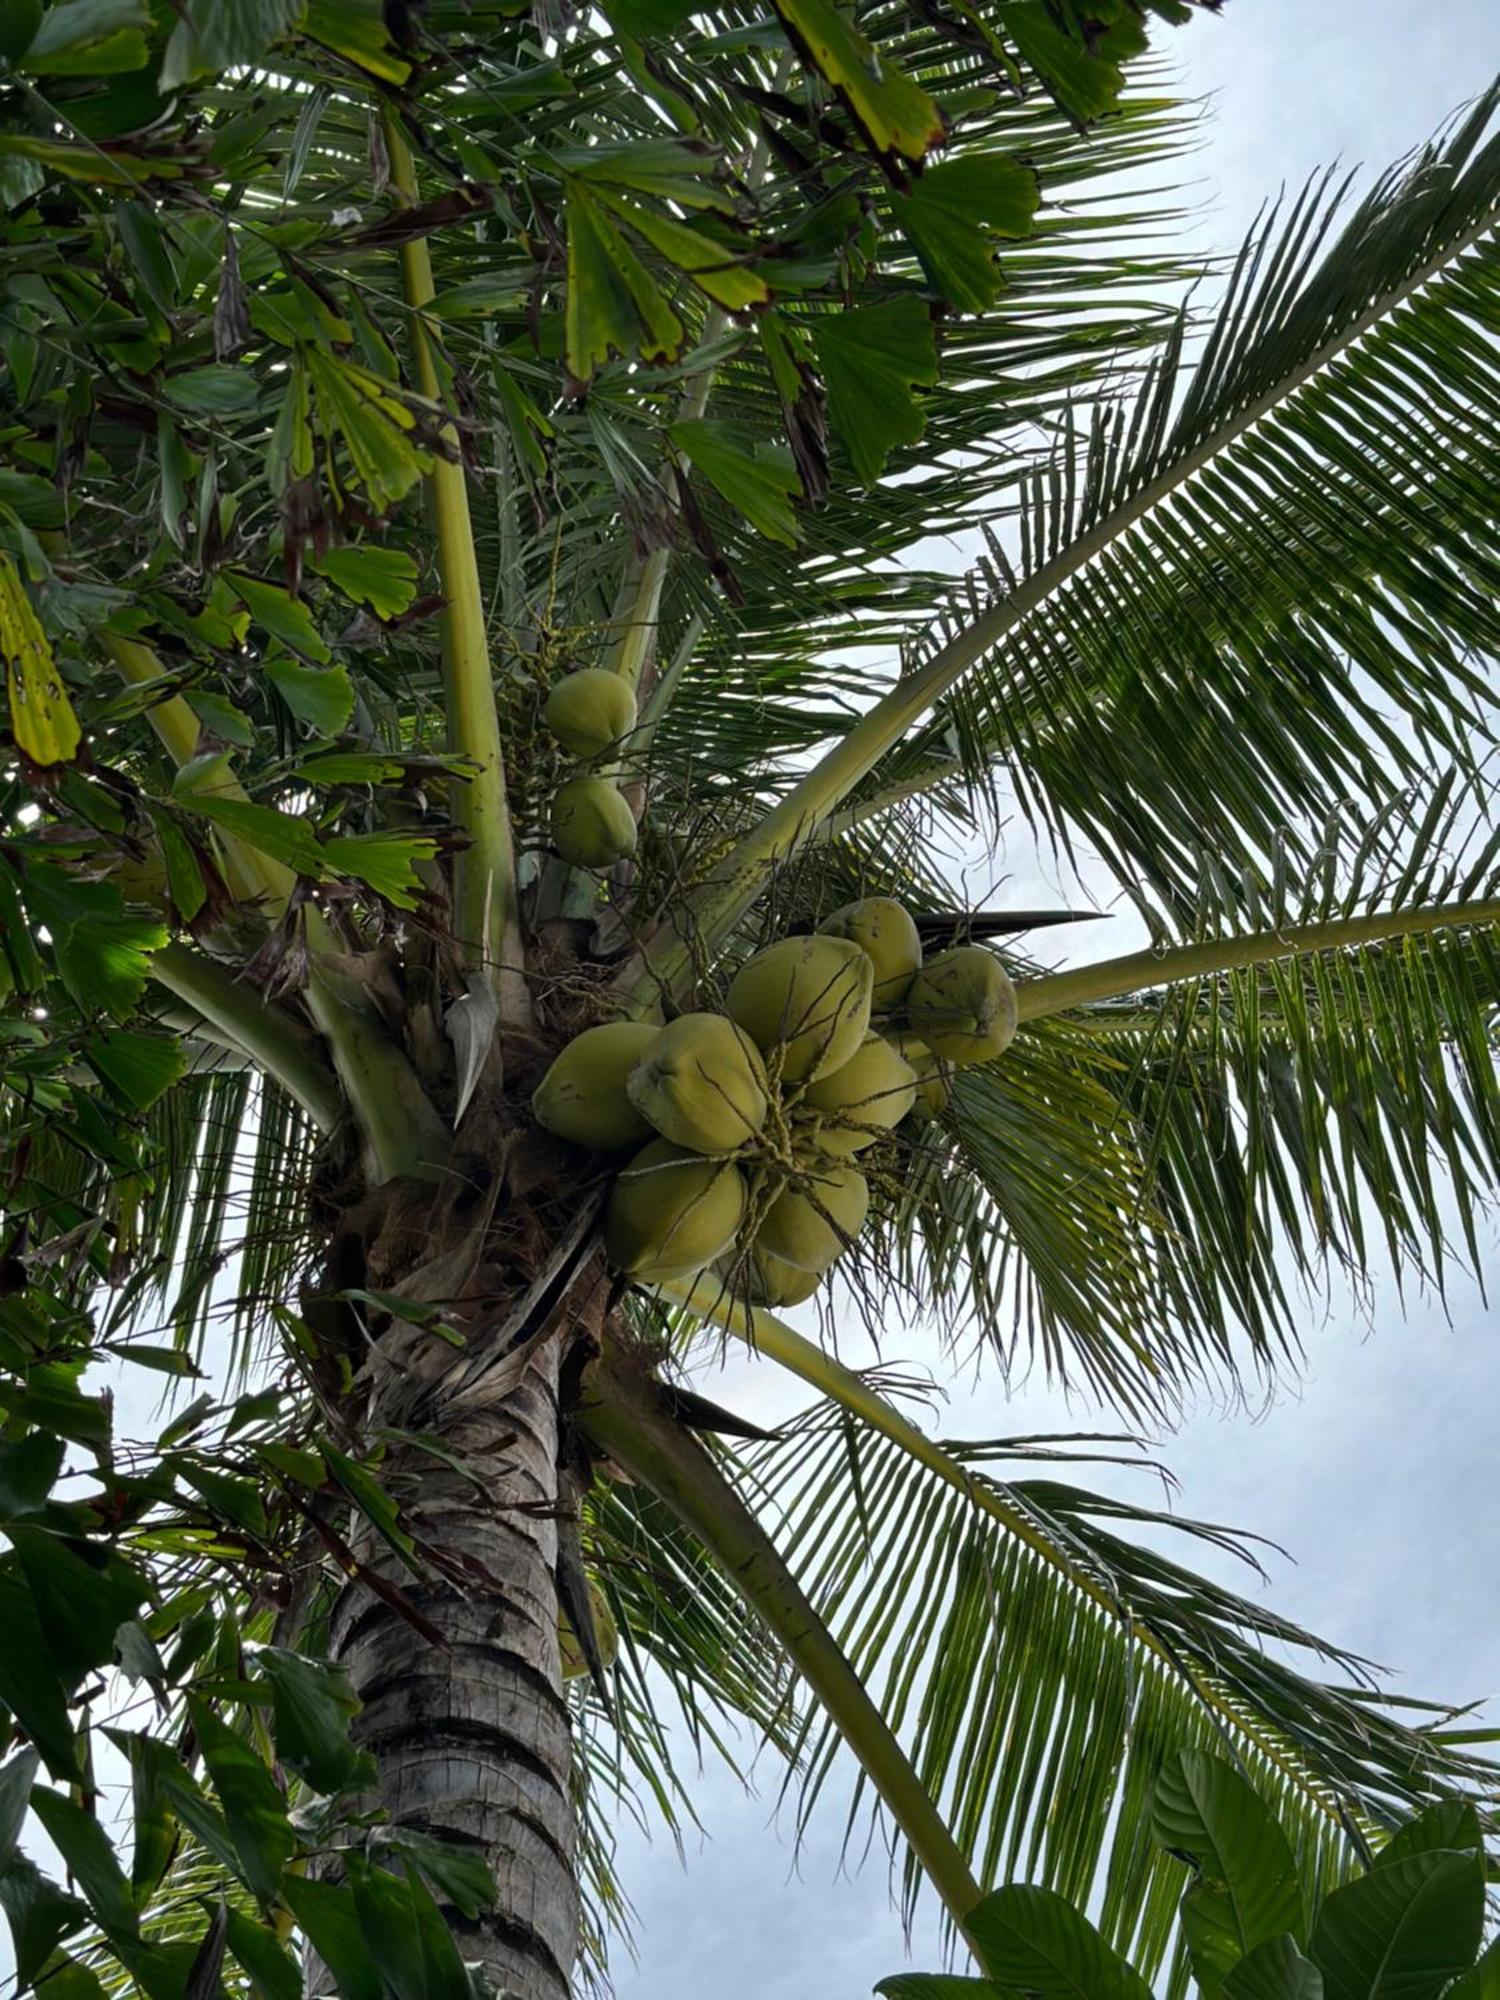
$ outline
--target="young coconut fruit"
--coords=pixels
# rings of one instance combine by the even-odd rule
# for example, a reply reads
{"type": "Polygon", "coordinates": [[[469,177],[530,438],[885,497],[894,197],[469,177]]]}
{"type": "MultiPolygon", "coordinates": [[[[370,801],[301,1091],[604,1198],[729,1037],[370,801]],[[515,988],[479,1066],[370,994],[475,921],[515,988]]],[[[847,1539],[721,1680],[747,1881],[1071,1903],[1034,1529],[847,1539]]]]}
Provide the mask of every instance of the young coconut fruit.
{"type": "Polygon", "coordinates": [[[1017,1028],[1017,1004],[1014,986],[998,959],[983,947],[970,945],[953,949],[926,962],[911,984],[905,1008],[910,1026],[936,1056],[960,1066],[989,1061],[1007,1049],[1017,1028]]]}
{"type": "Polygon", "coordinates": [[[922,961],[921,939],[911,914],[895,898],[868,897],[839,908],[819,926],[820,934],[852,940],[870,958],[874,968],[873,1009],[879,1014],[898,1008],[922,961]]]}
{"type": "Polygon", "coordinates": [[[916,1095],[913,1110],[915,1116],[922,1121],[937,1120],[947,1108],[951,1094],[948,1078],[939,1059],[921,1044],[908,1042],[904,1052],[917,1077],[916,1095]]]}
{"type": "Polygon", "coordinates": [[[756,1135],[765,1123],[769,1106],[765,1066],[750,1036],[720,1013],[687,1013],[658,1031],[640,1058],[627,1086],[631,1102],[657,1132],[677,1145],[705,1154],[729,1153],[756,1135]]]}
{"type": "Polygon", "coordinates": [[[638,829],[629,805],[617,787],[606,778],[584,775],[565,781],[553,798],[550,826],[552,845],[565,861],[582,868],[603,869],[635,853],[638,829]]]}
{"type": "Polygon", "coordinates": [[[863,1174],[851,1166],[821,1164],[805,1178],[804,1186],[787,1188],[770,1204],[754,1241],[754,1254],[778,1259],[806,1272],[825,1273],[850,1246],[864,1224],[869,1208],[869,1186],[863,1174]]]}
{"type": "Polygon", "coordinates": [[[823,1283],[825,1272],[801,1269],[757,1247],[747,1260],[746,1284],[751,1303],[769,1308],[791,1307],[804,1302],[813,1296],[823,1283]]]}
{"type": "Polygon", "coordinates": [[[742,1225],[749,1196],[744,1176],[732,1162],[711,1160],[659,1138],[643,1148],[616,1177],[604,1215],[604,1248],[610,1263],[644,1284],[695,1274],[730,1249],[742,1225]]]}
{"type": "Polygon", "coordinates": [[[549,730],[573,756],[586,759],[598,756],[636,727],[637,707],[632,688],[620,675],[603,668],[586,668],[565,675],[551,687],[542,715],[549,730]]]}
{"type": "Polygon", "coordinates": [[[651,1137],[653,1128],[631,1101],[627,1091],[628,1076],[659,1032],[651,1023],[608,1022],[584,1030],[561,1050],[532,1096],[533,1114],[546,1130],[594,1150],[617,1151],[639,1146],[651,1137]]]}
{"type": "Polygon", "coordinates": [[[899,1051],[880,1035],[871,1033],[848,1063],[821,1077],[804,1091],[800,1107],[817,1114],[814,1126],[815,1145],[824,1153],[845,1157],[861,1151],[897,1125],[912,1108],[918,1090],[918,1074],[899,1051]]]}
{"type": "Polygon", "coordinates": [[[739,970],[727,991],[726,1010],[765,1054],[778,1049],[782,1083],[799,1084],[840,1068],[854,1056],[868,1031],[874,972],[870,960],[858,945],[846,940],[817,935],[784,939],[760,951],[739,970]]]}

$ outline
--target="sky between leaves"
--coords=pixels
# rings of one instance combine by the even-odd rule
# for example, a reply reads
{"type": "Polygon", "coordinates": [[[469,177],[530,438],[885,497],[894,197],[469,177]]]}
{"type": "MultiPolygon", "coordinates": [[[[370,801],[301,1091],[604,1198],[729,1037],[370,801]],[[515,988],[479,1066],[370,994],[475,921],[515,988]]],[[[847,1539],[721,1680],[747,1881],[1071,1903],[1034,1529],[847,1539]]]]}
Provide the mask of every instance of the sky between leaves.
{"type": "MultiPolygon", "coordinates": [[[[1369,1301],[1308,1310],[1306,1379],[1267,1412],[1197,1410],[1160,1454],[1181,1481],[1180,1510],[1265,1534],[1288,1553],[1268,1553],[1269,1595],[1278,1609],[1383,1664],[1403,1691],[1462,1703],[1500,1695],[1500,1619],[1492,1584],[1500,1569],[1500,1520],[1492,1501],[1493,1413],[1500,1376],[1496,1318],[1471,1282],[1452,1285],[1449,1320],[1418,1295],[1403,1301],[1381,1276],[1369,1301]]],[[[1500,8],[1485,0],[1232,0],[1224,13],[1168,39],[1187,94],[1217,93],[1217,108],[1194,168],[1200,180],[1200,240],[1225,251],[1238,244],[1263,199],[1332,160],[1381,169],[1500,71],[1500,8]]],[[[617,1957],[617,2000],[861,2000],[905,1959],[880,1852],[841,1865],[842,1821],[831,1787],[809,1840],[795,1853],[790,1809],[776,1814],[779,1771],[768,1759],[755,1797],[710,1765],[698,1795],[706,1833],[680,1866],[669,1839],[622,1832],[619,1868],[639,1916],[638,1961],[617,1957]]],[[[948,1436],[978,1437],[1092,1428],[1098,1415],[1033,1386],[1008,1400],[991,1379],[957,1381],[937,1426],[948,1436]]],[[[764,1370],[737,1359],[706,1387],[718,1399],[765,1421],[797,1404],[764,1370]]],[[[1004,898],[1022,906],[1077,898],[1018,848],[1004,854],[1004,898]]],[[[920,1333],[888,1327],[884,1357],[937,1366],[920,1333]]],[[[1132,948],[1119,922],[1090,928],[1077,957],[1132,948]]],[[[912,1942],[910,1964],[938,1965],[937,1918],[929,1907],[912,1942]]],[[[1151,1500],[1148,1480],[1102,1469],[1081,1482],[1151,1500]]],[[[1500,1271],[1500,1224],[1491,1227],[1491,1269],[1500,1271]]],[[[852,1331],[846,1361],[864,1361],[852,1331]]],[[[975,876],[988,889],[992,868],[986,860],[975,876]]]]}

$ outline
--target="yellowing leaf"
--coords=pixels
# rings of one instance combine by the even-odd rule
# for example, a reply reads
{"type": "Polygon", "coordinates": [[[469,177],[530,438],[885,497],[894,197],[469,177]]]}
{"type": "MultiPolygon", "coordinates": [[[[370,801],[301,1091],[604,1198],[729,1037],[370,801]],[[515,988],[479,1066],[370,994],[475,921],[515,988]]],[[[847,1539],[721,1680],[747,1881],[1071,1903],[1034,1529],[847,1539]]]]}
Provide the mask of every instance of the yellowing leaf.
{"type": "Polygon", "coordinates": [[[883,59],[844,11],[829,0],[774,0],[776,11],[803,59],[831,85],[876,153],[888,159],[896,155],[918,162],[947,136],[937,103],[901,71],[883,59]]]}
{"type": "Polygon", "coordinates": [[[5,659],[12,731],[17,745],[34,764],[45,767],[73,761],[81,738],[81,729],[58,672],[48,640],[9,556],[0,552],[0,653],[5,659]]]}
{"type": "Polygon", "coordinates": [[[638,258],[590,193],[575,179],[567,184],[568,286],[565,317],[567,367],[578,380],[585,382],[612,351],[627,358],[637,354],[650,361],[675,359],[684,339],[683,325],[638,258]]]}

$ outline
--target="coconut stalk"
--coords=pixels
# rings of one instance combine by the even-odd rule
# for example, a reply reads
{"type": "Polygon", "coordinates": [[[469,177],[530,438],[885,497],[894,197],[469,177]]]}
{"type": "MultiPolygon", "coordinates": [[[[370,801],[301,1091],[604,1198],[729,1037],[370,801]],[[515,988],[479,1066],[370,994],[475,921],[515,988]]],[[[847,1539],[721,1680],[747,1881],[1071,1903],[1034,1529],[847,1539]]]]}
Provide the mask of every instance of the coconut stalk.
{"type": "MultiPolygon", "coordinates": [[[[1121,1601],[1040,1532],[1023,1507],[1006,1499],[991,1481],[977,1480],[865,1380],[771,1312],[734,1299],[716,1279],[711,1283],[666,1280],[659,1289],[699,1320],[711,1323],[741,1340],[753,1352],[776,1363],[890,1441],[1003,1528],[1111,1618],[1121,1617],[1121,1601]]],[[[1284,1746],[1256,1726],[1253,1718],[1227,1703],[1212,1681],[1142,1624],[1131,1623],[1131,1638],[1170,1672],[1186,1676],[1206,1711],[1218,1717],[1224,1729],[1252,1741],[1266,1760],[1301,1785],[1303,1776],[1286,1757],[1284,1746]]],[[[1310,1792],[1332,1824],[1344,1829],[1348,1823],[1337,1800],[1310,1792]]]]}
{"type": "MultiPolygon", "coordinates": [[[[532,1018],[519,911],[514,843],[475,542],[457,430],[450,418],[441,434],[454,457],[434,457],[426,491],[445,603],[441,619],[442,672],[448,749],[469,759],[478,768],[452,785],[452,813],[468,844],[454,857],[453,928],[469,967],[481,971],[497,998],[502,1023],[524,1027],[532,1018]]],[[[441,410],[446,406],[426,309],[435,297],[430,251],[421,236],[400,246],[404,295],[411,312],[415,379],[422,395],[441,410]]],[[[388,110],[383,121],[393,189],[410,205],[418,199],[414,162],[397,117],[388,110]]]]}
{"type": "Polygon", "coordinates": [[[607,1455],[666,1504],[709,1551],[750,1610],[768,1626],[826,1710],[909,1843],[960,1932],[983,1894],[912,1766],[859,1679],[768,1536],[700,1444],[662,1410],[649,1385],[602,1360],[590,1369],[578,1420],[586,1433],[607,1455]]]}
{"type": "Polygon", "coordinates": [[[1348,948],[1451,928],[1476,927],[1500,922],[1500,901],[1473,901],[1371,913],[1217,939],[1160,950],[1148,949],[1016,984],[1018,1018],[1022,1021],[1053,1016],[1089,1004],[1111,1000],[1164,984],[1218,975],[1287,957],[1348,948]]]}

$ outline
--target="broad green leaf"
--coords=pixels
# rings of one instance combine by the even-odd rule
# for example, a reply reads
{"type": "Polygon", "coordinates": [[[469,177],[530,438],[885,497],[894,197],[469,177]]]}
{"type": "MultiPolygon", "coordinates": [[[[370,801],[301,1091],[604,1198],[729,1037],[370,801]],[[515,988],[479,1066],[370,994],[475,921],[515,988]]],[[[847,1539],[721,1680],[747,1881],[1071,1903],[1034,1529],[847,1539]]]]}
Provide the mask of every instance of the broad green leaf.
{"type": "Polygon", "coordinates": [[[1472,1968],[1481,1940],[1484,1911],[1484,1868],[1478,1854],[1427,1850],[1378,1868],[1332,1892],[1322,1904],[1308,1950],[1323,1975],[1326,2000],[1437,2000],[1451,1980],[1472,1968]]]}
{"type": "Polygon", "coordinates": [[[109,1664],[114,1656],[116,1630],[134,1615],[149,1593],[143,1573],[117,1551],[94,1543],[65,1541],[34,1526],[13,1522],[7,1531],[31,1595],[51,1666],[70,1688],[92,1670],[109,1664]]]}
{"type": "Polygon", "coordinates": [[[86,1898],[97,1921],[110,1937],[133,1937],[137,1930],[137,1916],[129,1885],[109,1837],[97,1819],[71,1798],[41,1786],[32,1794],[32,1807],[65,1862],[70,1875],[86,1898]]]}
{"type": "Polygon", "coordinates": [[[1213,2000],[1227,1971],[1253,1947],[1284,1932],[1300,1938],[1305,1922],[1302,1894],[1293,1854],[1282,1827],[1251,1785],[1226,1761],[1198,1750],[1183,1750],[1167,1761],[1158,1780],[1153,1805],[1152,1834],[1161,1845],[1195,1865],[1199,1876],[1183,1900],[1183,1920],[1199,1985],[1208,2000],[1213,2000]]]}
{"type": "Polygon", "coordinates": [[[750,246],[742,241],[728,244],[706,231],[678,221],[666,214],[601,190],[598,198],[629,224],[658,254],[690,276],[705,294],[730,312],[749,311],[770,301],[770,287],[745,260],[750,246]]]}
{"type": "Polygon", "coordinates": [[[213,364],[189,369],[167,376],[163,384],[164,392],[170,401],[189,414],[204,417],[229,417],[245,415],[256,408],[260,393],[256,378],[246,369],[226,363],[213,364]]]}
{"type": "Polygon", "coordinates": [[[135,1112],[148,1110],[183,1074],[187,1061],[179,1044],[172,1039],[135,1030],[117,1028],[92,1038],[84,1047],[84,1057],[117,1098],[135,1112]]]}
{"type": "Polygon", "coordinates": [[[255,1654],[255,1665],[272,1689],[274,1734],[278,1759],[317,1791],[330,1796],[374,1781],[374,1762],[349,1741],[349,1724],[360,1705],[341,1668],[273,1647],[264,1647],[255,1654]]]}
{"type": "Polygon", "coordinates": [[[69,762],[76,756],[81,738],[81,729],[53,658],[52,648],[9,555],[0,550],[0,656],[5,660],[11,728],[17,745],[35,765],[46,767],[69,762]]]}
{"type": "Polygon", "coordinates": [[[386,2000],[388,1989],[370,1953],[355,1905],[353,1891],[347,1882],[335,1884],[288,1876],[283,1886],[283,1898],[312,1947],[327,1966],[343,2000],[386,2000]]]}
{"type": "Polygon", "coordinates": [[[408,1827],[393,1827],[381,1836],[382,1846],[390,1854],[418,1867],[430,1883],[471,1921],[495,1903],[495,1881],[483,1853],[450,1841],[433,1838],[408,1827]]]}
{"type": "Polygon", "coordinates": [[[1376,1853],[1373,1865],[1378,1869],[1431,1850],[1484,1852],[1484,1839],[1477,1809],[1471,1800],[1445,1799],[1438,1801],[1401,1825],[1386,1845],[1376,1853]]]}
{"type": "Polygon", "coordinates": [[[65,1449],[62,1439],[39,1430],[27,1436],[11,1440],[0,1438],[0,1524],[40,1511],[44,1507],[61,1470],[65,1449]]]}
{"type": "Polygon", "coordinates": [[[703,418],[672,425],[669,437],[719,493],[763,534],[787,546],[795,546],[799,536],[793,500],[803,491],[791,454],[783,448],[766,444],[747,447],[747,441],[733,426],[703,418]]]}
{"type": "Polygon", "coordinates": [[[402,551],[370,544],[332,548],[312,559],[314,571],[332,581],[351,600],[368,605],[377,617],[387,620],[405,611],[415,598],[418,573],[414,560],[402,551]]]}
{"type": "Polygon", "coordinates": [[[1221,1989],[1225,2000],[1324,2000],[1323,1980],[1318,1968],[1302,1954],[1292,1936],[1285,1935],[1263,1941],[1247,1954],[1229,1973],[1221,1989]]]}
{"type": "Polygon", "coordinates": [[[565,343],[567,367],[579,381],[587,381],[612,352],[626,358],[664,361],[677,357],[684,338],[684,327],[650,275],[593,194],[576,177],[567,184],[567,280],[565,343]]]}
{"type": "Polygon", "coordinates": [[[24,66],[31,73],[53,76],[97,76],[138,69],[146,63],[148,50],[146,36],[152,22],[146,0],[54,0],[25,51],[24,66]]]}
{"type": "Polygon", "coordinates": [[[257,1483],[200,1461],[185,1459],[164,1461],[173,1466],[185,1483],[203,1499],[220,1520],[256,1538],[263,1538],[268,1530],[264,1503],[257,1483]]]}
{"type": "Polygon", "coordinates": [[[268,1902],[277,1894],[284,1866],[296,1847],[295,1836],[287,1816],[286,1803],[268,1767],[246,1741],[221,1721],[209,1705],[197,1697],[188,1697],[188,1707],[194,1733],[248,1885],[261,1902],[268,1902]]]}
{"type": "Polygon", "coordinates": [[[305,0],[183,0],[178,22],[168,45],[162,71],[162,87],[167,90],[204,75],[214,74],[236,66],[256,63],[301,20],[305,0]]]}
{"type": "Polygon", "coordinates": [[[319,1440],[317,1448],[329,1470],[359,1510],[394,1551],[411,1567],[415,1567],[415,1546],[410,1537],[399,1525],[399,1511],[396,1504],[366,1469],[326,1440],[319,1440]]]}
{"type": "Polygon", "coordinates": [[[380,1967],[382,1975],[396,2000],[427,2000],[428,1988],[422,1938],[416,1923],[409,1882],[361,1862],[351,1864],[348,1870],[361,1933],[371,1960],[380,1967]]]}
{"type": "Polygon", "coordinates": [[[312,831],[303,821],[274,808],[192,791],[181,802],[239,839],[296,871],[313,879],[321,879],[327,872],[322,849],[312,831]]]}
{"type": "Polygon", "coordinates": [[[903,72],[885,60],[855,25],[850,13],[828,0],[774,0],[776,10],[796,46],[833,88],[875,152],[883,158],[918,162],[946,137],[946,128],[935,101],[903,72]]]}
{"type": "Polygon", "coordinates": [[[19,1752],[0,1768],[0,1869],[7,1865],[16,1848],[28,1807],[28,1803],[39,1766],[39,1757],[35,1749],[27,1749],[19,1752]]]}
{"type": "Polygon", "coordinates": [[[294,714],[324,736],[336,736],[346,727],[353,710],[354,692],[347,670],[342,666],[318,667],[308,666],[287,657],[268,658],[263,664],[264,671],[294,714]]]}
{"type": "MultiPolygon", "coordinates": [[[[388,512],[426,475],[429,460],[411,439],[416,424],[412,411],[380,376],[315,348],[304,349],[304,360],[320,423],[326,432],[337,432],[346,448],[356,483],[378,514],[388,512]]],[[[310,442],[295,424],[289,443],[293,471],[303,451],[310,452],[310,442]]]]}
{"type": "Polygon", "coordinates": [[[307,0],[304,32],[379,80],[399,86],[411,76],[411,65],[397,51],[390,37],[384,0],[307,0]]]}
{"type": "Polygon", "coordinates": [[[1001,1987],[1018,1989],[1037,2000],[1151,2000],[1149,1986],[1066,1898],[1050,1890],[1013,1884],[988,1895],[966,1919],[965,1928],[988,1975],[1001,1987]]]}
{"type": "Polygon", "coordinates": [[[924,433],[924,415],[912,389],[937,382],[937,360],[930,317],[921,300],[910,298],[832,315],[819,315],[812,325],[812,341],[827,388],[829,420],[848,450],[858,477],[869,487],[879,478],[895,446],[917,442],[924,433]]]}
{"type": "Polygon", "coordinates": [[[1040,191],[1035,170],[1000,155],[972,152],[928,168],[905,193],[892,196],[893,213],[934,287],[958,310],[978,313],[992,305],[1000,287],[994,238],[1026,236],[1031,230],[1040,191]]]}
{"type": "Polygon", "coordinates": [[[419,862],[432,862],[438,851],[438,843],[429,837],[388,834],[331,836],[321,844],[327,870],[359,879],[396,908],[417,909],[427,889],[416,869],[419,862]]]}
{"type": "Polygon", "coordinates": [[[30,1986],[59,1942],[79,1932],[89,1920],[88,1906],[47,1879],[29,1858],[17,1853],[0,1871],[0,1906],[5,1912],[11,1931],[17,1980],[22,1987],[30,1986]]]}
{"type": "Polygon", "coordinates": [[[1474,1969],[1463,1976],[1445,1993],[1444,2000],[1500,2000],[1500,1939],[1496,1939],[1483,1954],[1474,1969]]]}
{"type": "Polygon", "coordinates": [[[294,651],[320,663],[329,661],[331,655],[306,606],[281,587],[236,571],[228,571],[225,578],[257,624],[294,651]]]}
{"type": "Polygon", "coordinates": [[[232,1907],[229,1911],[227,1941],[229,1952],[249,1978],[251,2000],[301,2000],[303,1989],[302,1970],[292,1952],[280,1941],[275,1932],[232,1907]]]}
{"type": "Polygon", "coordinates": [[[102,1010],[118,1020],[128,1017],[139,1000],[149,975],[151,954],[168,941],[165,924],[150,918],[124,913],[119,892],[110,884],[83,881],[53,863],[34,863],[28,868],[26,896],[31,915],[51,931],[58,972],[81,1009],[91,1014],[102,1010]]]}

